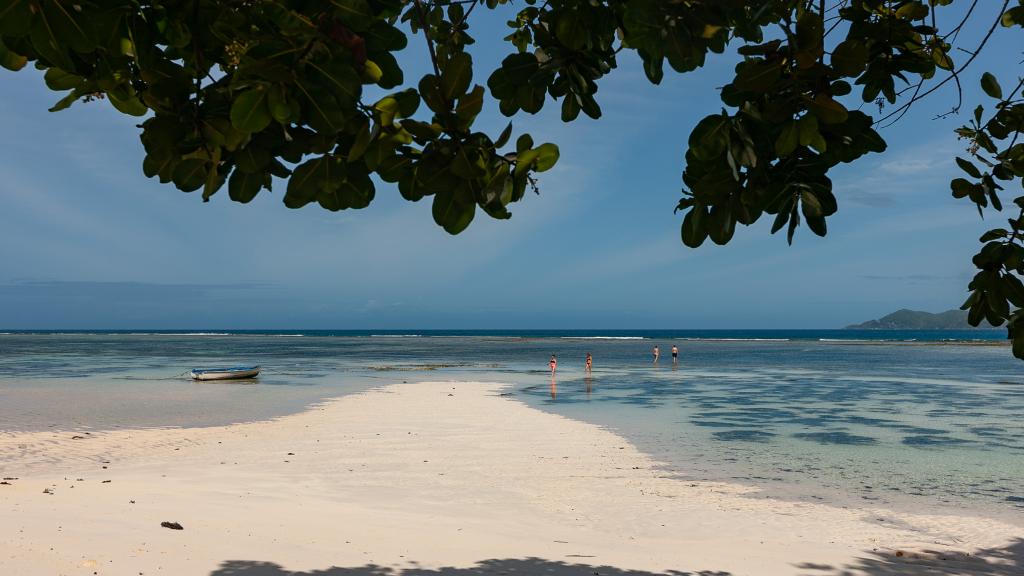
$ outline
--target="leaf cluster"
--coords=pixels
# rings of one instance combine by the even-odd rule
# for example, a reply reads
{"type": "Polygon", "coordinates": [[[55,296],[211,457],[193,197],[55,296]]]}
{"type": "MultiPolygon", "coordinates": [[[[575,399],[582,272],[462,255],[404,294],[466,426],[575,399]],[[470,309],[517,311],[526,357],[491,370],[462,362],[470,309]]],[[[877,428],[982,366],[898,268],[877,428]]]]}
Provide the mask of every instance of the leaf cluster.
{"type": "Polygon", "coordinates": [[[533,174],[550,168],[558,158],[558,149],[551,143],[534,147],[529,136],[520,137],[514,150],[503,150],[511,135],[511,126],[495,140],[471,129],[484,104],[484,88],[473,83],[472,58],[463,48],[471,43],[462,4],[424,6],[400,0],[149,0],[1,0],[0,5],[0,65],[16,71],[31,63],[45,72],[47,86],[64,94],[51,110],[63,110],[76,102],[104,99],[122,113],[143,117],[141,139],[146,152],[142,172],[187,192],[202,190],[204,201],[226,186],[232,200],[246,203],[281,179],[288,181],[282,202],[291,209],[314,203],[330,211],[365,208],[375,196],[374,176],[398,184],[403,196],[413,201],[433,195],[433,215],[438,224],[453,234],[466,228],[478,208],[495,218],[509,218],[508,205],[522,198],[533,174]],[[408,35],[400,28],[403,20],[428,37],[436,72],[420,79],[418,87],[386,93],[406,83],[395,53],[407,48],[408,35]],[[421,120],[413,118],[424,102],[431,115],[421,120]],[[369,93],[385,94],[368,102],[369,93]]]}
{"type": "MultiPolygon", "coordinates": [[[[968,158],[958,157],[954,159],[965,176],[952,179],[950,186],[954,198],[966,198],[976,205],[981,216],[987,207],[1002,212],[1003,206],[999,193],[1012,185],[1019,189],[1024,179],[1024,144],[1017,141],[1024,128],[1024,100],[1020,94],[1024,81],[1020,79],[1011,93],[1005,93],[995,76],[986,72],[979,81],[983,90],[994,102],[994,112],[985,120],[985,106],[977,105],[969,124],[957,129],[958,135],[968,143],[968,158]]],[[[971,293],[961,308],[969,310],[968,321],[976,327],[984,320],[993,326],[1007,325],[1015,356],[1024,360],[1024,285],[1020,278],[1024,273],[1024,194],[1012,199],[1017,215],[1007,219],[1007,227],[991,229],[981,236],[982,247],[972,260],[978,270],[968,286],[971,293]]]]}

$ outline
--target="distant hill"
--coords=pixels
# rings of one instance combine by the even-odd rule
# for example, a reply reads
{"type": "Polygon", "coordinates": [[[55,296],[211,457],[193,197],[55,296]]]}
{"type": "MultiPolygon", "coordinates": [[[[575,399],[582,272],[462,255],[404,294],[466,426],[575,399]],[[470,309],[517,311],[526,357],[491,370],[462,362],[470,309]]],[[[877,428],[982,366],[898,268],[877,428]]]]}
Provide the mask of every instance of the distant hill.
{"type": "MultiPolygon", "coordinates": [[[[959,310],[950,310],[939,313],[934,313],[902,309],[875,320],[871,320],[863,323],[846,326],[845,329],[867,329],[924,330],[953,330],[976,329],[967,323],[967,311],[959,310]]],[[[984,323],[980,328],[992,328],[984,323]]]]}

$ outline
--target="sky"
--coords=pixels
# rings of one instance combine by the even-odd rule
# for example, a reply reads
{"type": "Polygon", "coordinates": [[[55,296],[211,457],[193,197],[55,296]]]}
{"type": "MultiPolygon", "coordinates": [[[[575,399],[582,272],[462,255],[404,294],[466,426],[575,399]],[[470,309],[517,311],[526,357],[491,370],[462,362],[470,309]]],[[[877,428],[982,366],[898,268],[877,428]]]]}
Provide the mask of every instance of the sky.
{"type": "MultiPolygon", "coordinates": [[[[120,115],[105,102],[79,103],[58,114],[46,111],[60,96],[48,90],[35,70],[0,71],[0,200],[0,329],[284,329],[718,328],[837,328],[904,308],[939,311],[957,307],[964,301],[980,233],[1004,221],[991,211],[983,223],[972,204],[951,198],[948,182],[959,173],[952,159],[964,149],[953,132],[985,98],[976,84],[985,69],[995,72],[1005,86],[1018,75],[1022,49],[1019,32],[998,28],[982,58],[964,74],[964,112],[937,120],[956,96],[947,90],[917,104],[900,123],[883,131],[890,150],[839,167],[831,174],[840,209],[829,221],[829,236],[820,239],[803,226],[790,247],[783,233],[769,235],[770,217],[738,230],[731,244],[688,249],[680,241],[681,214],[676,213],[688,133],[703,116],[720,111],[718,88],[731,80],[735,54],[712,56],[704,69],[685,75],[668,74],[660,87],[648,84],[637,59],[625,53],[617,69],[599,84],[603,118],[562,124],[551,101],[539,115],[514,118],[515,133],[530,132],[536,142],[555,141],[562,151],[557,167],[539,176],[541,191],[512,206],[511,220],[494,221],[479,212],[468,230],[453,238],[432,222],[429,199],[414,204],[401,198],[395,186],[378,182],[376,200],[366,210],[331,213],[314,205],[292,211],[281,204],[282,182],[247,205],[230,202],[225,188],[204,205],[198,193],[186,194],[143,175],[137,120],[120,115]]],[[[480,84],[511,48],[500,42],[505,15],[474,12],[476,82],[480,84]]],[[[410,84],[426,69],[419,36],[400,56],[410,84]]],[[[508,121],[489,102],[477,126],[495,137],[508,121]]],[[[980,25],[962,32],[965,41],[984,35],[980,25]]]]}

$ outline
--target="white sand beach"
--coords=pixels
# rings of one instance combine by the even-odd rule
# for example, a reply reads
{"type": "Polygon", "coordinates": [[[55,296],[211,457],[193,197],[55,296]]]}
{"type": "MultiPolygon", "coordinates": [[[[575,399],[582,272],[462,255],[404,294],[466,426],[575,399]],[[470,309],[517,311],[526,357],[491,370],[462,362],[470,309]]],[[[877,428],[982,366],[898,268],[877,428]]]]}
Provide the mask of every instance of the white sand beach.
{"type": "Polygon", "coordinates": [[[0,434],[0,559],[0,575],[41,575],[364,576],[474,576],[488,574],[568,576],[647,576],[664,573],[712,576],[958,574],[1010,575],[1024,573],[1024,527],[989,519],[956,516],[899,514],[880,509],[852,509],[768,499],[749,487],[668,478],[656,462],[610,431],[527,407],[503,394],[501,384],[443,382],[393,385],[333,400],[305,412],[269,421],[210,428],[0,434]],[[182,531],[160,527],[164,521],[180,523],[182,531]]]}

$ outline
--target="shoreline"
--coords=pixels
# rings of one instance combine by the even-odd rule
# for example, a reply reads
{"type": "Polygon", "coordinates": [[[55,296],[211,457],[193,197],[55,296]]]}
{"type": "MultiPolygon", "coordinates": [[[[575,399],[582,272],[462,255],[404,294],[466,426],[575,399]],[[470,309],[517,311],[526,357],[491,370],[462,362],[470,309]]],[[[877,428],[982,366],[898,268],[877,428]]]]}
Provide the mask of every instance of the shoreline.
{"type": "Polygon", "coordinates": [[[576,330],[500,331],[423,330],[397,331],[409,333],[371,333],[374,331],[288,330],[220,330],[198,331],[155,330],[147,331],[119,330],[20,330],[0,331],[0,337],[128,337],[151,338],[262,338],[294,337],[316,339],[469,339],[522,342],[551,341],[597,341],[626,343],[641,342],[675,341],[693,343],[764,343],[879,344],[996,345],[1010,345],[1003,329],[969,329],[708,329],[652,330],[663,334],[641,334],[644,330],[588,330],[582,331],[595,334],[573,334],[576,330]],[[960,337],[934,338],[952,332],[960,337]],[[867,339],[866,335],[893,336],[867,339]],[[616,335],[616,333],[638,333],[631,335],[616,335]]]}
{"type": "Polygon", "coordinates": [[[0,544],[0,566],[18,574],[156,574],[260,575],[350,567],[353,575],[374,574],[366,566],[390,567],[397,573],[418,565],[424,574],[479,574],[515,570],[550,570],[555,574],[637,574],[706,570],[738,575],[792,574],[813,569],[818,575],[896,572],[905,563],[1002,574],[995,556],[1021,554],[1020,527],[994,520],[957,516],[908,514],[869,508],[857,510],[757,497],[757,489],[736,484],[680,480],[666,476],[659,463],[610,430],[535,409],[504,394],[505,385],[464,382],[391,384],[327,401],[302,412],[270,420],[205,428],[166,428],[75,434],[64,432],[0,433],[0,476],[17,479],[0,486],[0,509],[7,520],[0,544]],[[159,527],[161,521],[181,522],[182,532],[159,527]]]}

